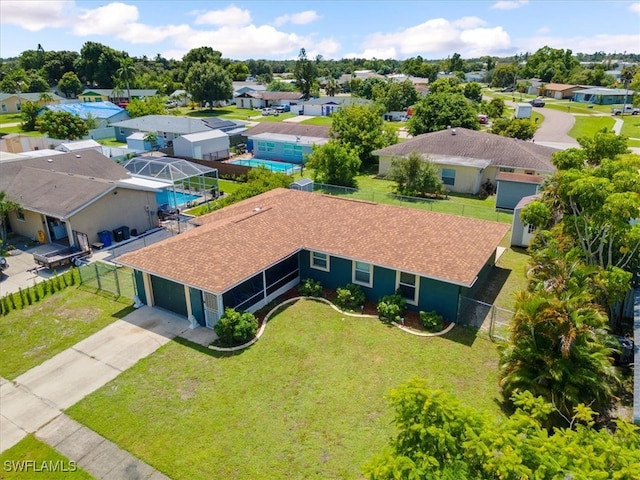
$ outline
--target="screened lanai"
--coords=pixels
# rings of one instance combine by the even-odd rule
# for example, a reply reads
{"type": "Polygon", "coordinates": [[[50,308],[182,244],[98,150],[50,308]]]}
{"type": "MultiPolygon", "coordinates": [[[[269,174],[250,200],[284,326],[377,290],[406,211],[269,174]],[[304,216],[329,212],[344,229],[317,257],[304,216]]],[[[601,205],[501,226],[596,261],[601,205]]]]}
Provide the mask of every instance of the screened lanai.
{"type": "Polygon", "coordinates": [[[184,160],[170,157],[140,156],[126,161],[123,165],[133,176],[168,182],[169,186],[157,195],[158,204],[176,208],[191,207],[217,197],[219,190],[217,169],[201,165],[184,160]]]}

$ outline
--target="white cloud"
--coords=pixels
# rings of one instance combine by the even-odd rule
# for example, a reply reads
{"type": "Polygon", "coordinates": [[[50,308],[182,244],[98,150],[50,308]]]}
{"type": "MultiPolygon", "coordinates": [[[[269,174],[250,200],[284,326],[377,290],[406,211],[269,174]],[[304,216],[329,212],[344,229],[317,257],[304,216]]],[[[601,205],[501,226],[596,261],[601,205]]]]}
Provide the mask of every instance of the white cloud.
{"type": "Polygon", "coordinates": [[[536,33],[540,35],[544,35],[550,33],[551,29],[547,27],[542,27],[538,29],[537,29],[536,33]]]}
{"type": "Polygon", "coordinates": [[[234,5],[231,5],[222,10],[217,10],[192,12],[196,17],[194,24],[199,25],[212,25],[224,27],[225,26],[245,26],[251,24],[251,14],[249,10],[239,8],[234,5]]]}
{"type": "Polygon", "coordinates": [[[506,0],[504,1],[498,1],[491,6],[490,9],[506,10],[510,10],[519,8],[527,4],[529,0],[506,0]]]}
{"type": "Polygon", "coordinates": [[[73,32],[77,35],[81,36],[96,35],[116,35],[125,31],[130,24],[134,24],[137,20],[139,16],[138,8],[132,5],[116,2],[90,10],[84,10],[73,24],[73,32]]]}
{"type": "Polygon", "coordinates": [[[640,2],[636,3],[634,3],[629,6],[629,11],[633,12],[639,15],[640,15],[640,2]]]}
{"type": "Polygon", "coordinates": [[[444,58],[456,51],[464,57],[492,54],[498,54],[508,48],[511,42],[509,35],[502,27],[487,28],[485,20],[475,17],[466,17],[451,21],[443,18],[431,19],[421,24],[410,27],[402,31],[388,34],[378,33],[368,36],[364,43],[365,47],[362,52],[354,55],[358,57],[395,58],[401,59],[418,54],[444,58]]]}
{"type": "Polygon", "coordinates": [[[340,52],[341,44],[333,39],[329,38],[318,41],[312,41],[312,48],[306,48],[308,58],[314,58],[318,55],[321,55],[325,58],[336,58],[336,54],[340,52]]]}
{"type": "Polygon", "coordinates": [[[161,42],[171,37],[178,37],[182,35],[190,35],[191,29],[187,24],[177,25],[165,25],[156,27],[152,27],[144,24],[136,23],[127,24],[125,29],[116,37],[134,44],[152,44],[161,42]]]}
{"type": "Polygon", "coordinates": [[[299,25],[303,25],[311,23],[320,19],[321,18],[316,11],[312,10],[309,10],[301,12],[292,14],[287,14],[277,17],[274,21],[275,26],[280,26],[290,22],[290,23],[299,25]]]}
{"type": "Polygon", "coordinates": [[[560,49],[570,49],[575,53],[583,52],[588,53],[597,51],[612,52],[621,52],[626,51],[635,52],[640,51],[640,36],[636,35],[617,35],[602,34],[585,37],[562,37],[538,36],[520,40],[519,45],[522,51],[527,51],[534,52],[538,49],[544,46],[560,49]]]}
{"type": "Polygon", "coordinates": [[[45,28],[58,27],[64,26],[69,21],[69,10],[74,8],[74,2],[53,0],[49,1],[28,1],[2,0],[0,3],[0,23],[5,24],[14,24],[32,32],[39,31],[45,28]]]}

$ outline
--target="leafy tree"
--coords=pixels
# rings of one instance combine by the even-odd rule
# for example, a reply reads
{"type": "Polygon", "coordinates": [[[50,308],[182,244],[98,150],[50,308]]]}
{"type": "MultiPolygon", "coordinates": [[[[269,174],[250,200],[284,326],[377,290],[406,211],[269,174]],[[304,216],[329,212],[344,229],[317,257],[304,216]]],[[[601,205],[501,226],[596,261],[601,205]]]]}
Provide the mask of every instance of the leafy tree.
{"type": "Polygon", "coordinates": [[[374,77],[363,79],[359,84],[357,91],[357,96],[371,100],[375,98],[374,93],[377,87],[379,91],[385,92],[387,87],[387,82],[380,78],[374,77]]]}
{"type": "Polygon", "coordinates": [[[504,100],[497,98],[493,98],[487,105],[486,110],[485,110],[488,116],[493,119],[500,118],[504,113],[505,109],[505,105],[504,100]]]}
{"type": "Polygon", "coordinates": [[[599,165],[604,158],[614,159],[618,156],[628,152],[627,137],[617,135],[613,132],[604,128],[592,137],[579,137],[577,140],[584,150],[587,161],[590,165],[599,165]]]}
{"type": "Polygon", "coordinates": [[[455,77],[445,77],[436,80],[430,84],[429,89],[429,94],[446,93],[461,93],[459,86],[460,86],[460,80],[455,77]]]}
{"type": "Polygon", "coordinates": [[[135,66],[132,59],[127,57],[128,58],[123,58],[120,62],[120,67],[116,70],[116,74],[119,79],[124,82],[127,90],[127,99],[130,103],[131,99],[130,88],[130,84],[136,74],[135,66]]]}
{"type": "Polygon", "coordinates": [[[24,92],[28,91],[28,77],[26,72],[22,69],[14,69],[10,70],[5,74],[0,83],[0,91],[7,93],[11,93],[24,92]]]}
{"type": "Polygon", "coordinates": [[[460,54],[456,52],[451,58],[449,58],[447,63],[448,65],[447,71],[449,72],[453,72],[464,71],[464,62],[462,59],[460,54]]]}
{"type": "Polygon", "coordinates": [[[144,142],[148,142],[153,150],[157,150],[158,148],[158,141],[159,137],[157,132],[148,132],[144,135],[143,140],[144,142]]]}
{"type": "Polygon", "coordinates": [[[42,70],[45,72],[47,81],[50,85],[54,85],[58,83],[66,72],[74,72],[74,64],[80,57],[77,52],[69,51],[49,51],[45,53],[45,61],[42,70]]]}
{"type": "Polygon", "coordinates": [[[26,132],[32,131],[36,131],[36,123],[40,107],[38,104],[39,103],[27,101],[22,104],[20,111],[22,121],[21,125],[21,129],[26,132]]]}
{"type": "Polygon", "coordinates": [[[22,209],[20,204],[8,198],[6,192],[0,190],[0,239],[2,244],[6,244],[7,238],[6,222],[8,213],[12,211],[21,211],[22,209]]]}
{"type": "Polygon", "coordinates": [[[573,69],[579,66],[579,62],[572,54],[571,50],[556,49],[546,46],[544,46],[528,57],[522,72],[522,76],[526,78],[539,78],[545,82],[557,82],[564,83],[573,69]]]}
{"type": "Polygon", "coordinates": [[[88,134],[88,129],[84,121],[68,112],[61,111],[55,112],[47,110],[38,118],[37,125],[40,132],[47,135],[51,138],[73,140],[80,139],[88,134]]]}
{"type": "Polygon", "coordinates": [[[245,63],[241,62],[232,62],[227,68],[227,70],[231,76],[233,81],[245,81],[249,75],[249,69],[245,63]]]}
{"type": "Polygon", "coordinates": [[[274,79],[267,86],[267,91],[282,92],[293,92],[297,91],[296,85],[291,83],[280,80],[274,79]]]}
{"type": "Polygon", "coordinates": [[[454,127],[462,127],[477,130],[479,129],[479,123],[476,110],[466,99],[461,93],[431,93],[416,103],[412,117],[409,120],[407,126],[409,133],[414,136],[424,133],[443,130],[449,126],[454,127]]]}
{"type": "Polygon", "coordinates": [[[396,183],[396,192],[401,195],[410,196],[422,196],[433,193],[441,193],[443,190],[443,184],[439,174],[438,168],[429,160],[423,160],[420,154],[416,152],[412,152],[407,158],[397,158],[392,161],[391,168],[386,178],[396,183]]]}
{"type": "Polygon", "coordinates": [[[187,76],[193,66],[209,63],[222,66],[224,67],[222,57],[222,53],[208,46],[204,46],[189,50],[182,58],[182,63],[183,79],[187,76]]]}
{"type": "Polygon", "coordinates": [[[517,70],[515,66],[510,64],[500,64],[494,68],[491,74],[491,80],[490,85],[493,87],[505,87],[514,85],[517,75],[517,70]]]}
{"type": "Polygon", "coordinates": [[[382,95],[377,100],[385,106],[386,111],[402,111],[413,105],[418,100],[418,94],[413,83],[409,80],[405,80],[401,82],[392,82],[386,86],[382,95]]]}
{"type": "Polygon", "coordinates": [[[126,108],[131,118],[135,118],[150,115],[165,115],[167,112],[165,105],[162,98],[153,96],[155,97],[148,97],[144,99],[140,99],[134,98],[128,103],[126,108]]]}
{"type": "Polygon", "coordinates": [[[185,80],[185,85],[186,89],[192,96],[193,100],[202,104],[208,103],[211,107],[219,103],[229,100],[233,95],[233,89],[231,77],[226,70],[212,62],[201,64],[194,64],[190,69],[185,80]]]}
{"type": "Polygon", "coordinates": [[[82,83],[78,77],[74,72],[65,72],[62,76],[58,84],[58,87],[62,93],[64,93],[66,97],[74,97],[81,93],[83,88],[82,83]]]}
{"type": "Polygon", "coordinates": [[[587,156],[584,149],[571,148],[553,153],[551,160],[554,165],[558,170],[581,169],[585,167],[587,163],[587,156]]]}
{"type": "Polygon", "coordinates": [[[312,152],[307,159],[306,166],[313,170],[313,174],[314,180],[323,183],[351,187],[357,186],[354,178],[358,173],[361,164],[360,160],[355,152],[340,144],[334,140],[332,140],[323,145],[314,146],[312,152]]]}
{"type": "Polygon", "coordinates": [[[216,325],[214,326],[214,330],[223,344],[230,346],[235,346],[244,344],[254,338],[258,329],[258,321],[252,313],[246,312],[240,313],[230,308],[226,308],[224,313],[216,325]]]}
{"type": "Polygon", "coordinates": [[[388,146],[397,142],[396,132],[383,121],[381,107],[374,105],[361,105],[351,104],[343,107],[332,115],[332,125],[329,132],[336,140],[348,150],[354,151],[362,162],[361,168],[367,168],[375,163],[375,158],[372,154],[373,151],[388,146]]]}
{"type": "Polygon", "coordinates": [[[482,90],[480,84],[476,82],[469,82],[464,85],[463,95],[468,99],[478,103],[482,102],[482,90]]]}
{"type": "Polygon", "coordinates": [[[80,52],[80,57],[76,63],[76,72],[79,78],[90,84],[96,84],[103,88],[113,88],[113,74],[120,66],[121,55],[111,48],[96,42],[85,42],[80,52]]]}
{"type": "Polygon", "coordinates": [[[49,90],[49,86],[45,78],[38,74],[32,71],[28,78],[28,87],[27,91],[30,93],[35,93],[44,92],[49,90]]]}
{"type": "Polygon", "coordinates": [[[553,406],[528,392],[516,394],[512,399],[517,409],[510,417],[497,421],[488,414],[468,407],[449,394],[429,387],[425,380],[414,379],[392,390],[388,400],[393,408],[396,434],[385,449],[364,466],[364,475],[371,480],[422,479],[445,479],[494,480],[536,478],[569,479],[615,478],[626,479],[637,478],[640,474],[640,429],[628,422],[617,421],[615,433],[593,429],[595,413],[587,406],[581,404],[571,413],[569,425],[549,432],[544,426],[553,406]]]}
{"type": "Polygon", "coordinates": [[[326,82],[325,91],[327,95],[332,97],[336,95],[339,91],[339,86],[337,80],[332,77],[329,77],[326,82]]]}
{"type": "Polygon", "coordinates": [[[515,118],[511,119],[501,118],[497,118],[493,123],[491,130],[492,133],[499,135],[522,140],[530,140],[533,138],[538,127],[528,119],[524,118],[515,118]]]}
{"type": "Polygon", "coordinates": [[[298,89],[303,95],[306,100],[310,98],[314,83],[316,83],[317,73],[317,68],[314,62],[308,59],[306,54],[306,50],[302,48],[299,53],[298,59],[294,67],[294,76],[298,89]]]}

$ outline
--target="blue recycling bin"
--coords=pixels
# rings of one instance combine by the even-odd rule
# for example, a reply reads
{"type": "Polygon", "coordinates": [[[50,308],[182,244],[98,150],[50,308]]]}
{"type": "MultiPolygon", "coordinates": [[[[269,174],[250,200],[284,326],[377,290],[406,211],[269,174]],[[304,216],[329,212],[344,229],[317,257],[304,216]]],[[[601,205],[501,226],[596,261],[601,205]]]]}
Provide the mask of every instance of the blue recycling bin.
{"type": "Polygon", "coordinates": [[[112,245],[112,235],[110,231],[102,231],[98,232],[98,234],[100,241],[104,246],[104,248],[108,247],[112,245]]]}

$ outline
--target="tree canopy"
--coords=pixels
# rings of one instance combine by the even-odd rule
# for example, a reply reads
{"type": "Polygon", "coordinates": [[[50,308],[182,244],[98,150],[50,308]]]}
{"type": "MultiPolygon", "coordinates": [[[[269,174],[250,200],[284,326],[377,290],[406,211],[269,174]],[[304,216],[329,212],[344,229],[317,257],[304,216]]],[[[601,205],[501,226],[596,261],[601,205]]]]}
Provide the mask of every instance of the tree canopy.
{"type": "Polygon", "coordinates": [[[439,194],[443,192],[443,183],[440,177],[438,168],[430,161],[422,159],[421,155],[417,152],[412,152],[408,158],[397,158],[392,161],[391,168],[386,179],[396,182],[396,192],[400,195],[411,196],[416,197],[434,193],[439,194]]]}
{"type": "Polygon", "coordinates": [[[462,127],[475,130],[479,130],[479,123],[476,108],[471,104],[467,100],[462,93],[431,93],[416,103],[413,113],[407,124],[408,132],[414,136],[424,133],[443,130],[449,127],[462,127]]]}
{"type": "Polygon", "coordinates": [[[63,111],[55,112],[47,109],[38,119],[37,125],[40,132],[56,139],[76,140],[81,139],[89,133],[89,131],[84,121],[80,118],[68,112],[63,111]]]}
{"type": "Polygon", "coordinates": [[[547,417],[553,410],[553,406],[528,392],[517,393],[513,398],[516,412],[505,419],[495,420],[488,415],[461,404],[458,400],[443,391],[430,388],[425,380],[414,379],[392,390],[388,400],[394,410],[395,435],[384,450],[370,461],[363,469],[365,476],[371,480],[421,479],[474,480],[494,480],[535,478],[576,479],[615,478],[629,480],[640,477],[640,429],[629,423],[617,420],[615,433],[592,428],[595,414],[588,406],[580,404],[572,412],[567,426],[548,431],[545,426],[547,417]]]}
{"type": "Polygon", "coordinates": [[[302,93],[305,99],[309,99],[318,75],[317,65],[311,60],[307,58],[306,51],[303,47],[299,53],[298,59],[295,64],[293,73],[296,81],[296,85],[301,93],[302,93]]]}
{"type": "Polygon", "coordinates": [[[194,64],[189,70],[185,80],[185,88],[192,96],[193,101],[197,102],[203,105],[207,103],[212,107],[220,102],[229,100],[233,95],[233,87],[231,78],[228,72],[218,65],[212,62],[194,64]]]}
{"type": "Polygon", "coordinates": [[[361,162],[356,153],[352,150],[334,140],[332,140],[323,145],[313,147],[313,151],[309,156],[306,162],[306,166],[313,171],[313,179],[322,183],[351,187],[356,187],[355,177],[360,169],[361,162]]]}
{"type": "Polygon", "coordinates": [[[498,118],[494,120],[491,129],[491,133],[497,134],[499,135],[522,140],[532,140],[538,127],[530,119],[524,118],[514,118],[510,119],[504,118],[498,118]]]}

